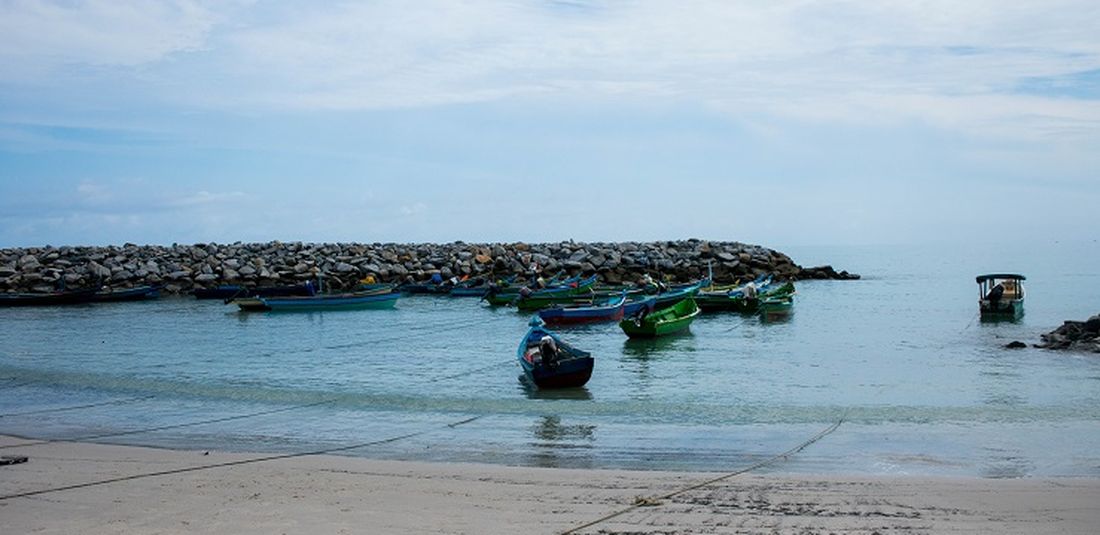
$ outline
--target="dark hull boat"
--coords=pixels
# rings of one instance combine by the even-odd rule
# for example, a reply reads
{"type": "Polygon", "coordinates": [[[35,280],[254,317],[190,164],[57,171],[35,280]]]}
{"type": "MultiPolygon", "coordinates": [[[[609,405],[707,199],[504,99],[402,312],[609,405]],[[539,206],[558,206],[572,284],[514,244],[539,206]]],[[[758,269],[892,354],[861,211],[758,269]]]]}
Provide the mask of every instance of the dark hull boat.
{"type": "Polygon", "coordinates": [[[109,290],[96,292],[92,297],[92,301],[97,302],[108,302],[139,301],[159,298],[161,286],[140,286],[134,288],[114,290],[109,290]]]}
{"type": "Polygon", "coordinates": [[[556,306],[539,310],[538,315],[547,325],[565,325],[617,321],[623,318],[625,305],[627,297],[623,295],[610,299],[605,302],[592,305],[566,306],[556,306]]]}
{"type": "Polygon", "coordinates": [[[385,309],[393,308],[401,295],[399,291],[382,291],[378,292],[360,292],[340,294],[328,294],[309,296],[266,297],[253,297],[236,299],[231,302],[237,304],[242,311],[319,311],[340,310],[385,309]]]}
{"type": "Polygon", "coordinates": [[[517,357],[528,381],[541,389],[580,387],[587,383],[591,376],[594,365],[594,360],[589,352],[580,350],[564,342],[554,333],[545,329],[541,320],[536,316],[530,321],[530,329],[518,346],[517,357]]]}
{"type": "Polygon", "coordinates": [[[0,307],[15,306],[46,306],[79,304],[91,302],[96,291],[95,289],[85,289],[81,290],[62,291],[46,293],[12,293],[0,294],[0,307]]]}

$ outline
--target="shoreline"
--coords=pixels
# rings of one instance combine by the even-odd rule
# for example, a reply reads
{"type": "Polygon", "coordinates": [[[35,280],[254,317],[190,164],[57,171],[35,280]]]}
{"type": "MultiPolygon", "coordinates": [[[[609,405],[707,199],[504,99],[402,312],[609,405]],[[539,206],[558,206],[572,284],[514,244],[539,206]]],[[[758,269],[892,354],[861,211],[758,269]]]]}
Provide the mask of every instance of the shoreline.
{"type": "Polygon", "coordinates": [[[271,455],[178,450],[85,443],[57,442],[17,447],[24,439],[0,435],[0,454],[29,456],[29,462],[0,467],[0,515],[12,533],[353,533],[562,533],[620,511],[627,512],[576,533],[887,533],[891,532],[1090,533],[1100,522],[1100,478],[981,479],[960,477],[773,474],[743,474],[684,492],[723,473],[535,468],[475,464],[393,461],[326,455],[251,461],[271,455]],[[22,497],[10,496],[65,487],[74,488],[22,497]]]}

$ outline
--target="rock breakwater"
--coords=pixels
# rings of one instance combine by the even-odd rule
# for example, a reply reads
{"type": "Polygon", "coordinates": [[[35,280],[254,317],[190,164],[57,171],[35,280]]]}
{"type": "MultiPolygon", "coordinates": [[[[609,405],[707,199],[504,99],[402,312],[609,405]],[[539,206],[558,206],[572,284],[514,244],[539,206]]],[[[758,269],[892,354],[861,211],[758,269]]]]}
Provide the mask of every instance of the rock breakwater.
{"type": "Polygon", "coordinates": [[[1051,349],[1062,349],[1100,353],[1100,314],[1096,314],[1085,321],[1065,321],[1062,326],[1049,333],[1041,335],[1042,342],[1035,347],[1051,349]]]}
{"type": "Polygon", "coordinates": [[[526,275],[534,267],[544,273],[598,273],[606,283],[633,282],[646,273],[664,276],[676,281],[689,281],[708,275],[708,265],[717,283],[731,283],[769,272],[783,279],[856,279],[860,276],[826,266],[803,268],[785,254],[758,245],[690,239],[679,241],[598,243],[563,242],[536,244],[521,243],[475,244],[456,242],[447,244],[319,243],[286,242],[174,245],[77,246],[0,249],[0,291],[50,292],[59,288],[80,288],[100,285],[118,288],[160,283],[169,292],[178,293],[225,284],[256,286],[298,283],[322,275],[327,285],[339,289],[352,287],[369,274],[383,282],[423,280],[438,272],[442,277],[526,275]]]}

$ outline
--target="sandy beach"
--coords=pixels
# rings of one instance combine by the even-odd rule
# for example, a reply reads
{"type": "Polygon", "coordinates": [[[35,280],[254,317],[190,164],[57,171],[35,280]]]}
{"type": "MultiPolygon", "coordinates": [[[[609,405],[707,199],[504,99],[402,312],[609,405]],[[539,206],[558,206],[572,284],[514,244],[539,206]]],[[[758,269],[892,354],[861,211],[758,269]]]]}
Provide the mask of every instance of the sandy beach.
{"type": "Polygon", "coordinates": [[[740,475],[692,490],[676,493],[723,474],[711,473],[546,469],[484,465],[383,461],[337,456],[307,456],[251,462],[271,455],[157,449],[67,442],[38,444],[12,437],[0,437],[0,455],[27,455],[29,462],[0,467],[0,515],[5,533],[381,533],[407,534],[578,533],[596,534],[747,533],[807,534],[812,533],[1095,533],[1100,521],[1100,479],[1080,478],[1006,480],[897,476],[740,475]],[[618,511],[622,514],[583,528],[618,511]]]}

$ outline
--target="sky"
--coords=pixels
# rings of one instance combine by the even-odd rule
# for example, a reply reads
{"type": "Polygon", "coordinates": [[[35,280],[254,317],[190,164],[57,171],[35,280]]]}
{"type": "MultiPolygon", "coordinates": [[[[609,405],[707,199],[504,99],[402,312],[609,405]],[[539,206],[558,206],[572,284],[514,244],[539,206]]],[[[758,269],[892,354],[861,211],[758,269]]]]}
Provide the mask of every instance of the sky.
{"type": "Polygon", "coordinates": [[[766,1],[419,1],[303,2],[248,0],[188,1],[0,1],[0,247],[286,241],[331,242],[526,242],[700,239],[807,245],[936,243],[978,240],[1095,240],[1100,217],[1100,3],[1093,0],[766,1]]]}

